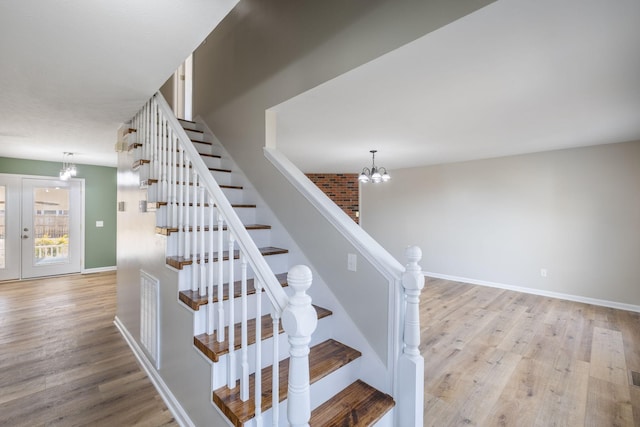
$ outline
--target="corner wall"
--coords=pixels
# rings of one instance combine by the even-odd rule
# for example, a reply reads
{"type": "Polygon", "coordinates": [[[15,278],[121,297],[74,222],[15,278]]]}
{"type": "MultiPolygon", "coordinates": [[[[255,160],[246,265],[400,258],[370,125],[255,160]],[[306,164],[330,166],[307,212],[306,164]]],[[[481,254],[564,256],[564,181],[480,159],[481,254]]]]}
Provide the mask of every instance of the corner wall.
{"type": "Polygon", "coordinates": [[[212,130],[281,222],[346,309],[382,360],[386,360],[388,343],[388,282],[360,257],[357,273],[347,271],[347,254],[356,251],[275,169],[263,155],[265,140],[265,111],[274,106],[463,16],[491,2],[466,0],[460,1],[356,0],[347,2],[339,0],[315,1],[243,0],[194,53],[194,116],[200,116],[212,130]]]}
{"type": "Polygon", "coordinates": [[[640,141],[538,153],[493,159],[393,171],[393,179],[383,186],[362,186],[361,225],[394,255],[399,256],[407,242],[419,245],[423,251],[423,271],[443,275],[640,306],[640,237],[640,141]],[[547,277],[541,277],[541,269],[546,269],[547,277]]]}
{"type": "MultiPolygon", "coordinates": [[[[77,164],[78,170],[78,177],[85,180],[85,240],[84,269],[90,269],[116,266],[116,168],[99,166],[77,164]],[[103,221],[103,227],[99,228],[95,227],[96,221],[103,221]]],[[[61,166],[61,162],[50,162],[0,157],[0,173],[41,176],[58,177],[61,166]]]]}

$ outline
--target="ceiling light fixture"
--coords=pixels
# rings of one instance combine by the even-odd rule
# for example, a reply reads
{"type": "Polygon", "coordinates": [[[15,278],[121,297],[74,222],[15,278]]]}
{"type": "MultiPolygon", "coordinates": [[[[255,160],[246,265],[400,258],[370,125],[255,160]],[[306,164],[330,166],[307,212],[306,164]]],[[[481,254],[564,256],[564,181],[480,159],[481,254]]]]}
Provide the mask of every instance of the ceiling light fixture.
{"type": "Polygon", "coordinates": [[[60,171],[59,177],[63,180],[67,180],[77,175],[77,170],[76,166],[73,162],[73,153],[69,152],[64,152],[63,155],[62,169],[60,171]]]}
{"type": "Polygon", "coordinates": [[[364,167],[362,171],[358,178],[359,182],[365,183],[370,181],[374,183],[385,182],[389,181],[391,178],[387,171],[385,167],[376,167],[375,162],[375,154],[378,150],[370,150],[370,153],[372,153],[372,164],[371,168],[364,167]]]}

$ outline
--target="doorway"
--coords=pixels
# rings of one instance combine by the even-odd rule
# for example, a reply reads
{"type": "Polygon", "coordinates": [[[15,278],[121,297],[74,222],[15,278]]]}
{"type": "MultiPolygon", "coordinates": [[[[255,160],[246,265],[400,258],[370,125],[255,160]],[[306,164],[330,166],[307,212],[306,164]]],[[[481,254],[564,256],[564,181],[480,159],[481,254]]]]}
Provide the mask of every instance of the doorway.
{"type": "Polygon", "coordinates": [[[82,180],[71,180],[65,181],[54,178],[36,177],[24,177],[12,175],[0,175],[0,280],[13,280],[81,272],[82,263],[82,180]]]}

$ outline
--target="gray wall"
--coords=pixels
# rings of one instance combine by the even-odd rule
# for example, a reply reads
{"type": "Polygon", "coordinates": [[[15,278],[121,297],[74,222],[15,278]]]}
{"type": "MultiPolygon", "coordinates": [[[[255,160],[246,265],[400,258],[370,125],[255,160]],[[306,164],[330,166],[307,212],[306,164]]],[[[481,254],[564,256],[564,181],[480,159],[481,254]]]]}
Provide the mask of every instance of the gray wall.
{"type": "Polygon", "coordinates": [[[442,26],[491,2],[489,1],[403,1],[359,0],[353,1],[247,0],[241,2],[196,51],[194,57],[194,117],[201,116],[213,131],[305,253],[363,332],[383,361],[386,356],[387,334],[387,284],[360,256],[358,273],[347,272],[346,267],[347,253],[355,251],[280,175],[264,157],[262,149],[265,144],[265,110],[442,26]]]}
{"type": "Polygon", "coordinates": [[[178,303],[178,274],[165,266],[165,237],[155,234],[155,212],[139,213],[139,200],[146,200],[146,190],[140,190],[138,173],[130,170],[134,160],[130,153],[119,153],[118,182],[118,201],[124,202],[125,210],[117,213],[118,219],[118,234],[117,317],[140,345],[140,271],[144,271],[160,281],[160,305],[161,321],[160,352],[161,366],[159,374],[195,424],[199,426],[228,426],[213,407],[211,400],[210,365],[193,349],[193,314],[178,303]]]}
{"type": "Polygon", "coordinates": [[[423,248],[422,270],[434,273],[636,305],[640,303],[640,142],[630,142],[436,166],[392,171],[393,179],[385,185],[362,187],[361,225],[394,255],[399,256],[408,241],[423,248]],[[541,268],[548,269],[547,278],[541,277],[541,268]]]}

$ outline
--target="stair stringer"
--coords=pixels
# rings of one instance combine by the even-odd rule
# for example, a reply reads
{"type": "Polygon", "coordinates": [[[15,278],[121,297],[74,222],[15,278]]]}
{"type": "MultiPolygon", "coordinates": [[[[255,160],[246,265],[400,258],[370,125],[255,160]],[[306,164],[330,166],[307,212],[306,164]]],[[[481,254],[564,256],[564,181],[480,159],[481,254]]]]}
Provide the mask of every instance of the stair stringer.
{"type": "Polygon", "coordinates": [[[221,143],[200,117],[196,117],[195,121],[204,132],[209,134],[216,149],[227,161],[227,165],[236,173],[235,177],[245,190],[244,200],[248,200],[257,205],[256,217],[259,223],[271,224],[271,245],[289,248],[289,266],[301,264],[309,266],[313,274],[313,282],[308,292],[315,304],[332,309],[333,325],[340,325],[332,330],[332,338],[360,351],[362,355],[358,372],[358,377],[372,386],[388,394],[393,395],[388,381],[389,369],[376,353],[329,287],[323,280],[321,275],[313,266],[279,220],[265,202],[252,184],[221,143]],[[386,375],[380,375],[382,371],[386,375]]]}

